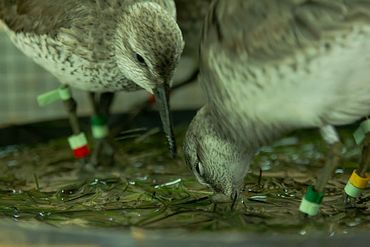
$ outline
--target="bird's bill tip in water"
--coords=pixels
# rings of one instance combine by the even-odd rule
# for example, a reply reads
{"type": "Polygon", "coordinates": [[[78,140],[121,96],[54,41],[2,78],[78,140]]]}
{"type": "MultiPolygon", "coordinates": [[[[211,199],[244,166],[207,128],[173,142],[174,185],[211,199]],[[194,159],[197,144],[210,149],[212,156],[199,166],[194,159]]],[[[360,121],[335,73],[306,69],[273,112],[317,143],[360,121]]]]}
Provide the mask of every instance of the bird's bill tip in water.
{"type": "Polygon", "coordinates": [[[157,86],[153,91],[156,101],[156,103],[160,116],[162,122],[163,130],[166,136],[169,145],[170,153],[171,157],[175,157],[177,152],[176,143],[173,129],[173,125],[171,112],[169,102],[169,85],[165,83],[162,84],[157,86]]]}

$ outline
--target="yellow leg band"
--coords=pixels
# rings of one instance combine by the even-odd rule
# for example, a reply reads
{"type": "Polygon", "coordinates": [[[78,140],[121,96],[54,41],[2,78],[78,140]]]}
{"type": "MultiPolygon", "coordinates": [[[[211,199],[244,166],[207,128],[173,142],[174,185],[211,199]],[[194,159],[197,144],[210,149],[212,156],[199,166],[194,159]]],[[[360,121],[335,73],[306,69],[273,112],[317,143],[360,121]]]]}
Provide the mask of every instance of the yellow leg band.
{"type": "Polygon", "coordinates": [[[366,188],[370,180],[370,177],[368,173],[365,174],[365,178],[362,177],[357,174],[356,170],[354,170],[350,178],[349,177],[349,182],[354,186],[360,189],[362,189],[366,188]]]}

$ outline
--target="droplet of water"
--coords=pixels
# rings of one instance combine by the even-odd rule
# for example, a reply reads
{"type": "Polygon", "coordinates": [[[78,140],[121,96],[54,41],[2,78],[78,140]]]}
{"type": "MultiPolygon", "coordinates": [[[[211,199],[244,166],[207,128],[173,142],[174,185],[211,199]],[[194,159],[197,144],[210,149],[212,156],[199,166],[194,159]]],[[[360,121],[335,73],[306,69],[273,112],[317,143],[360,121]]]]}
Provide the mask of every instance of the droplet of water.
{"type": "Polygon", "coordinates": [[[99,179],[97,178],[96,178],[89,184],[92,185],[97,185],[99,183],[99,179]]]}
{"type": "Polygon", "coordinates": [[[253,200],[266,202],[267,200],[267,196],[265,195],[257,195],[249,197],[249,199],[253,200]]]}
{"type": "Polygon", "coordinates": [[[20,214],[17,208],[14,208],[13,218],[17,219],[20,218],[21,215],[20,214]]]}
{"type": "Polygon", "coordinates": [[[179,178],[180,179],[177,179],[173,181],[168,182],[160,185],[156,185],[155,188],[157,188],[169,186],[175,185],[181,182],[183,180],[179,178]]]}
{"type": "Polygon", "coordinates": [[[15,194],[21,194],[22,192],[22,190],[18,190],[12,189],[12,193],[15,194]]]}
{"type": "Polygon", "coordinates": [[[339,168],[335,170],[335,174],[343,174],[344,173],[344,169],[340,168],[339,168]]]}
{"type": "Polygon", "coordinates": [[[52,214],[49,212],[44,213],[46,212],[40,212],[36,215],[36,219],[37,218],[41,220],[43,220],[52,214]]]}
{"type": "Polygon", "coordinates": [[[146,176],[137,177],[137,180],[144,181],[146,181],[148,178],[147,174],[146,176]]]}

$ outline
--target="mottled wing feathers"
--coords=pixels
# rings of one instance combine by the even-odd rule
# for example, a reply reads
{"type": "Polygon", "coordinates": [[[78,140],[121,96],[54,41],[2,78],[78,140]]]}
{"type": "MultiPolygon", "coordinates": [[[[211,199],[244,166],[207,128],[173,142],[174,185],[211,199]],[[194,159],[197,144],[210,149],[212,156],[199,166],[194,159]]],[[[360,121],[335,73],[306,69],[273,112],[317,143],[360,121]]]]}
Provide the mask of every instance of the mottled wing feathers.
{"type": "Polygon", "coordinates": [[[45,35],[49,38],[57,40],[65,45],[66,49],[90,61],[103,61],[111,58],[112,54],[105,52],[111,48],[111,44],[107,43],[108,38],[112,33],[116,24],[115,15],[120,12],[120,7],[126,1],[122,0],[57,0],[53,1],[47,0],[0,0],[0,17],[11,31],[16,34],[25,35],[45,35]]]}
{"type": "Polygon", "coordinates": [[[8,27],[10,29],[15,32],[19,32],[39,34],[47,34],[53,36],[57,33],[60,28],[70,28],[74,19],[71,17],[80,12],[82,12],[79,6],[79,2],[86,2],[84,1],[78,1],[68,0],[64,1],[56,0],[58,1],[40,0],[1,0],[1,6],[0,17],[8,27]]]}
{"type": "Polygon", "coordinates": [[[314,45],[316,41],[320,41],[331,36],[339,36],[345,33],[356,25],[370,21],[370,0],[240,0],[224,1],[216,0],[209,14],[205,27],[202,47],[206,49],[210,47],[209,43],[219,44],[224,49],[229,52],[236,54],[246,53],[249,59],[254,61],[279,60],[284,56],[288,56],[298,48],[303,48],[314,45]]]}

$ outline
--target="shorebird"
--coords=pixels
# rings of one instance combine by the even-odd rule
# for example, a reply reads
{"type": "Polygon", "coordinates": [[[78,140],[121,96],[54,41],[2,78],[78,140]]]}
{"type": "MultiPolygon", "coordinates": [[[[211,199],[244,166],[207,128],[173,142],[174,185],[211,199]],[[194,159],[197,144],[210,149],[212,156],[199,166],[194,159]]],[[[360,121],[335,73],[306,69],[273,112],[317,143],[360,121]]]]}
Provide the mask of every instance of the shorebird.
{"type": "MultiPolygon", "coordinates": [[[[66,87],[74,87],[90,92],[96,114],[100,123],[105,122],[100,115],[108,112],[112,99],[113,93],[117,91],[132,91],[143,89],[155,95],[164,128],[170,147],[171,154],[175,156],[176,148],[168,99],[168,93],[173,74],[183,49],[184,44],[181,32],[176,22],[176,10],[173,0],[86,0],[76,1],[72,0],[58,1],[32,0],[0,0],[0,18],[6,25],[6,31],[15,45],[28,56],[55,76],[66,87]],[[97,93],[102,95],[102,99],[105,103],[105,107],[100,107],[96,97],[97,93]]],[[[74,134],[80,133],[76,113],[76,105],[72,97],[65,101],[74,134]]]]}
{"type": "MultiPolygon", "coordinates": [[[[259,148],[294,130],[305,128],[319,128],[325,141],[331,145],[332,154],[313,189],[322,194],[325,185],[338,161],[341,151],[339,138],[333,126],[349,124],[370,114],[370,0],[236,0],[232,1],[215,0],[209,11],[203,32],[200,50],[200,81],[208,103],[200,109],[192,121],[185,137],[184,148],[186,163],[200,182],[209,186],[217,193],[225,195],[235,201],[242,188],[250,164],[259,148]]],[[[365,174],[367,164],[363,164],[360,173],[365,174]]]]}

